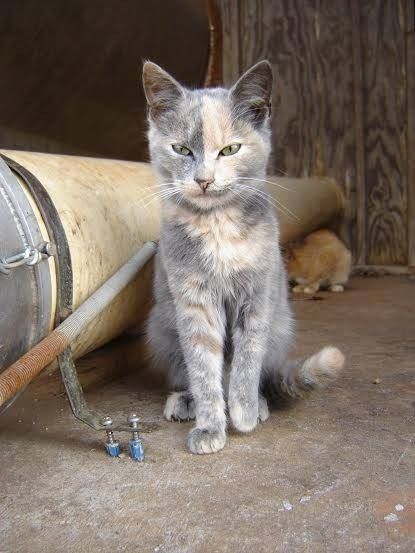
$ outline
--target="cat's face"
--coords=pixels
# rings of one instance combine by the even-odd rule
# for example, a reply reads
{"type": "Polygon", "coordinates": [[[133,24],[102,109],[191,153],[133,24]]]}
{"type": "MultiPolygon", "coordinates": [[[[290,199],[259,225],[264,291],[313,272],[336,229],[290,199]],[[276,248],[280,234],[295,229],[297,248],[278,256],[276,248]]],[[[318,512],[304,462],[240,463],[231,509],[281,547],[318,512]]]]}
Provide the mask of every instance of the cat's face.
{"type": "Polygon", "coordinates": [[[251,196],[257,189],[261,189],[270,150],[269,109],[272,84],[272,75],[269,62],[260,62],[244,75],[231,90],[219,89],[189,90],[184,88],[158,66],[150,62],[145,62],[143,70],[143,81],[149,109],[149,142],[152,161],[161,178],[160,191],[162,198],[180,203],[186,202],[200,209],[210,209],[228,204],[234,200],[251,196]]]}

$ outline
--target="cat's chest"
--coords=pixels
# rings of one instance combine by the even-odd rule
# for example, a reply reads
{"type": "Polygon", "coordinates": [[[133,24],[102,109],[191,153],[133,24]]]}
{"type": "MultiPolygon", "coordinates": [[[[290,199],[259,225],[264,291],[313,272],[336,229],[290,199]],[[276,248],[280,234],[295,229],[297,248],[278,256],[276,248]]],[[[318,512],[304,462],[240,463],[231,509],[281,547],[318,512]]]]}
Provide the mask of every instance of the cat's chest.
{"type": "Polygon", "coordinates": [[[241,219],[241,215],[237,210],[229,209],[220,212],[200,215],[191,218],[186,224],[186,229],[190,237],[197,239],[200,254],[208,270],[222,276],[226,276],[239,271],[253,269],[257,266],[259,257],[263,251],[264,237],[257,225],[248,228],[241,219]]]}

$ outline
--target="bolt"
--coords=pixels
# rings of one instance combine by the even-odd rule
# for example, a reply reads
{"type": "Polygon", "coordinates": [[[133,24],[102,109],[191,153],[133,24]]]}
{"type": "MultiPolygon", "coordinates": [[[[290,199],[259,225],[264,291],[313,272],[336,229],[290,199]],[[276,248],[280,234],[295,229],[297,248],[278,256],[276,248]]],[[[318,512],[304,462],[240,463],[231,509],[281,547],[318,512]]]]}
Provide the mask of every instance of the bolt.
{"type": "Polygon", "coordinates": [[[137,428],[137,424],[139,420],[139,417],[134,413],[128,417],[128,420],[130,427],[135,428],[137,428]]]}
{"type": "Polygon", "coordinates": [[[114,438],[112,428],[113,420],[107,415],[102,421],[102,423],[105,428],[107,439],[105,446],[109,455],[112,457],[118,457],[120,453],[120,447],[118,442],[114,438]]]}
{"type": "Polygon", "coordinates": [[[130,454],[131,458],[136,461],[144,461],[144,451],[142,443],[139,437],[138,426],[139,417],[133,413],[128,418],[128,422],[130,427],[132,431],[132,438],[129,442],[129,446],[130,454]]]}
{"type": "Polygon", "coordinates": [[[57,252],[57,248],[55,243],[51,242],[43,242],[39,247],[39,251],[44,254],[48,256],[56,256],[57,252]]]}
{"type": "Polygon", "coordinates": [[[102,424],[104,425],[108,440],[109,443],[114,443],[114,437],[113,433],[112,428],[111,429],[113,423],[112,419],[108,416],[107,416],[102,420],[102,424]]]}
{"type": "Polygon", "coordinates": [[[133,440],[138,440],[139,438],[138,429],[138,425],[139,417],[134,413],[128,417],[128,421],[130,428],[131,426],[132,432],[133,440]]]}
{"type": "Polygon", "coordinates": [[[102,419],[102,424],[107,428],[111,426],[112,426],[113,422],[111,418],[109,416],[105,416],[103,420],[102,419]]]}

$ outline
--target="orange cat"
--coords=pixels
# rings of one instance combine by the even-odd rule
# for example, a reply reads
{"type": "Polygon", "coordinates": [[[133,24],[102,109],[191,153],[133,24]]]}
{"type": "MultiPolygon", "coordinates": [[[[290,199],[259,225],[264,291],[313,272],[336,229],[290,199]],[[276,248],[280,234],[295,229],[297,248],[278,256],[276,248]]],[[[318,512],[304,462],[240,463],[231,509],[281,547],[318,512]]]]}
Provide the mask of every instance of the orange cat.
{"type": "Polygon", "coordinates": [[[303,292],[307,294],[314,294],[322,287],[326,287],[333,292],[342,292],[350,274],[352,258],[350,252],[334,233],[328,230],[319,230],[308,235],[300,242],[293,243],[287,246],[284,255],[289,279],[294,281],[298,284],[293,288],[293,292],[303,292]]]}

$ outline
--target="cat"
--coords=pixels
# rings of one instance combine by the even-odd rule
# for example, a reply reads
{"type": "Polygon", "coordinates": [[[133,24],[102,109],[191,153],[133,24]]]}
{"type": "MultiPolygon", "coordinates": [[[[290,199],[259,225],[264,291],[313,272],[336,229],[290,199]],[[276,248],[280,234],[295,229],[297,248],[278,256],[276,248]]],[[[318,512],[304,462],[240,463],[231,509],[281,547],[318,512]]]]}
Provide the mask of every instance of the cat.
{"type": "Polygon", "coordinates": [[[305,237],[302,241],[293,243],[285,247],[284,256],[289,279],[298,283],[293,287],[293,292],[298,293],[315,294],[321,287],[326,287],[333,292],[343,292],[351,271],[352,256],[350,252],[339,238],[330,230],[323,229],[314,232],[305,237]]]}
{"type": "Polygon", "coordinates": [[[167,367],[173,392],[167,399],[163,415],[169,420],[197,420],[186,441],[190,451],[197,454],[213,453],[222,449],[226,442],[227,414],[236,431],[249,432],[269,417],[268,399],[278,390],[295,397],[303,390],[322,386],[336,378],[344,363],[344,356],[336,347],[328,346],[305,360],[288,361],[287,356],[293,340],[293,320],[288,300],[288,283],[278,243],[279,228],[264,181],[271,148],[270,105],[273,77],[269,61],[259,62],[244,74],[230,90],[220,88],[191,90],[184,87],[158,65],[148,61],[143,65],[143,84],[148,106],[148,137],[151,162],[158,177],[161,202],[161,225],[159,245],[155,260],[154,294],[155,302],[147,322],[147,338],[155,363],[167,367]]]}

